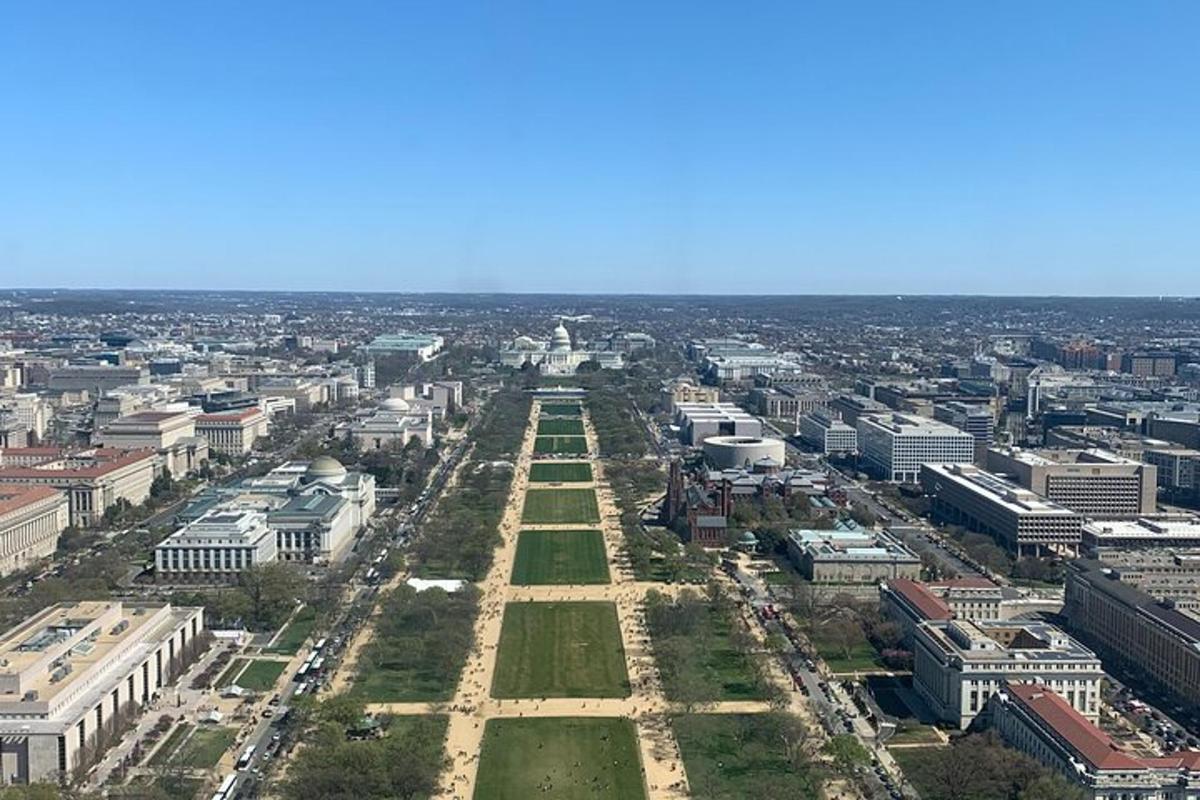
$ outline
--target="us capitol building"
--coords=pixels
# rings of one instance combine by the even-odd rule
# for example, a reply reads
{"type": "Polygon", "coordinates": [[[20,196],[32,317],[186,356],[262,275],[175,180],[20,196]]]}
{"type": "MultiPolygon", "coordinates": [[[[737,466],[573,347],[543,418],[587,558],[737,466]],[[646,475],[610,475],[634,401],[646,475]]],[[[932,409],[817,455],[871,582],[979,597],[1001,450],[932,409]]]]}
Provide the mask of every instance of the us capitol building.
{"type": "Polygon", "coordinates": [[[502,366],[521,368],[528,364],[535,366],[543,375],[574,375],[581,364],[593,360],[603,369],[623,369],[625,365],[624,353],[613,350],[578,350],[573,348],[569,332],[560,319],[549,341],[539,341],[526,336],[520,336],[504,344],[500,351],[500,362],[502,366]]]}

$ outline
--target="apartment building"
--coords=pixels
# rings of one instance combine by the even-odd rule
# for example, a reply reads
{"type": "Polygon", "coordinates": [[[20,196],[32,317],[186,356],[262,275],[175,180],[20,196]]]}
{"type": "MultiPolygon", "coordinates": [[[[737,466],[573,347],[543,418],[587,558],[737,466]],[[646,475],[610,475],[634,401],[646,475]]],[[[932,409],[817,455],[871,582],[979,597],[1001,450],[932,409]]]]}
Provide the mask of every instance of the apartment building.
{"type": "Polygon", "coordinates": [[[993,449],[987,453],[987,467],[990,471],[1010,476],[1016,483],[1033,492],[1081,514],[1109,517],[1134,516],[1154,513],[1156,509],[1157,473],[1155,467],[1105,450],[1095,449],[1084,450],[1050,449],[1035,451],[1013,448],[993,449]]]}
{"type": "Polygon", "coordinates": [[[971,464],[974,458],[975,440],[971,435],[944,423],[912,415],[891,414],[860,416],[856,424],[858,445],[864,466],[882,480],[897,482],[916,482],[919,478],[921,465],[925,463],[952,464],[956,463],[971,464]]]}
{"type": "Polygon", "coordinates": [[[1100,700],[1100,684],[1104,675],[1099,658],[1090,650],[1058,628],[1045,622],[993,622],[981,623],[960,619],[924,621],[914,631],[914,689],[940,720],[951,723],[964,730],[986,720],[989,697],[1010,682],[1037,682],[1058,691],[1074,709],[1089,720],[1098,719],[1100,700]]]}
{"type": "Polygon", "coordinates": [[[992,536],[1019,557],[1054,552],[1078,553],[1082,535],[1083,518],[1074,512],[970,464],[924,464],[921,469],[921,484],[932,500],[932,510],[935,520],[960,525],[992,536]]]}
{"type": "Polygon", "coordinates": [[[0,639],[0,764],[4,784],[66,781],[75,771],[93,764],[103,755],[104,737],[121,723],[143,713],[161,690],[175,679],[198,652],[196,645],[204,629],[203,609],[117,601],[92,601],[50,606],[4,634],[0,639]]]}

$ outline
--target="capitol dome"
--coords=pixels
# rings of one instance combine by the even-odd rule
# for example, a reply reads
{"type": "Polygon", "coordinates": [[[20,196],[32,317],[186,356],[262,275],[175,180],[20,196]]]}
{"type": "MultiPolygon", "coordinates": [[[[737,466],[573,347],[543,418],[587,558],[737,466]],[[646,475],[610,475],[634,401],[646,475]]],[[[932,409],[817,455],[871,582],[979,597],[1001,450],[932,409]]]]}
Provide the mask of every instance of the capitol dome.
{"type": "Polygon", "coordinates": [[[400,412],[406,412],[410,410],[410,404],[404,399],[397,397],[392,397],[383,401],[380,405],[380,409],[385,411],[400,412]]]}
{"type": "Polygon", "coordinates": [[[319,456],[310,463],[305,474],[305,483],[323,479],[339,479],[345,476],[347,471],[339,461],[329,456],[319,456]]]}
{"type": "Polygon", "coordinates": [[[568,350],[572,349],[570,334],[560,320],[552,335],[550,349],[555,351],[568,350]]]}

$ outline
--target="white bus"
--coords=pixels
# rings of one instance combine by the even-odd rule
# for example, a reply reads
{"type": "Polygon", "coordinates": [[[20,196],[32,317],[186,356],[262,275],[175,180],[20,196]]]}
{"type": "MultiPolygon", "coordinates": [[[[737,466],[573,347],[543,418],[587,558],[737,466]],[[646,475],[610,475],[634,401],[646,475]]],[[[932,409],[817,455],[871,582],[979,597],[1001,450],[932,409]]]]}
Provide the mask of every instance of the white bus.
{"type": "Polygon", "coordinates": [[[234,786],[236,782],[236,774],[231,773],[223,779],[216,792],[212,796],[211,800],[228,800],[232,798],[234,786]]]}
{"type": "Polygon", "coordinates": [[[246,769],[252,760],[256,749],[254,745],[249,745],[239,758],[236,764],[237,769],[242,770],[246,769]]]}
{"type": "Polygon", "coordinates": [[[313,649],[315,653],[316,652],[321,650],[325,647],[327,639],[323,637],[316,642],[313,649]]]}

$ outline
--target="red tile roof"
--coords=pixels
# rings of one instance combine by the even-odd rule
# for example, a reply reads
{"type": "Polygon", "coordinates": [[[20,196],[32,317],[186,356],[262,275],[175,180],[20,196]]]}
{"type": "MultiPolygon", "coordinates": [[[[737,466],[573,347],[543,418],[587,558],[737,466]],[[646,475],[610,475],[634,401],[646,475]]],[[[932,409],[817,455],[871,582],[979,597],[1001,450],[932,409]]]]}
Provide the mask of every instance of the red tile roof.
{"type": "Polygon", "coordinates": [[[909,579],[894,579],[887,582],[889,587],[895,592],[903,597],[927,620],[943,620],[950,619],[953,615],[950,607],[944,600],[933,593],[923,584],[909,579]]]}
{"type": "Polygon", "coordinates": [[[0,484],[0,517],[31,504],[36,503],[52,496],[61,494],[58,490],[47,486],[40,486],[0,484]]]}
{"type": "Polygon", "coordinates": [[[1121,750],[1114,740],[1084,717],[1060,696],[1046,687],[1038,684],[1008,684],[1007,689],[1009,696],[1048,728],[1052,730],[1083,760],[1098,770],[1139,770],[1150,766],[1142,759],[1136,758],[1121,750]]]}
{"type": "Polygon", "coordinates": [[[0,483],[5,479],[63,478],[84,478],[99,477],[134,463],[155,458],[155,451],[148,449],[97,448],[91,452],[96,460],[93,465],[74,468],[69,467],[61,469],[16,466],[10,467],[0,467],[0,483]]]}

